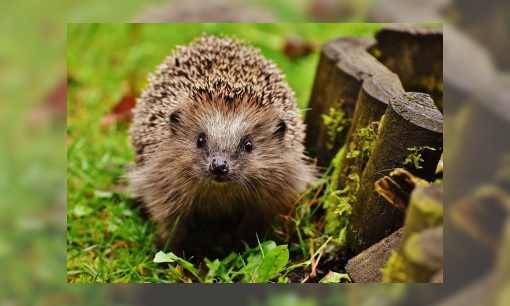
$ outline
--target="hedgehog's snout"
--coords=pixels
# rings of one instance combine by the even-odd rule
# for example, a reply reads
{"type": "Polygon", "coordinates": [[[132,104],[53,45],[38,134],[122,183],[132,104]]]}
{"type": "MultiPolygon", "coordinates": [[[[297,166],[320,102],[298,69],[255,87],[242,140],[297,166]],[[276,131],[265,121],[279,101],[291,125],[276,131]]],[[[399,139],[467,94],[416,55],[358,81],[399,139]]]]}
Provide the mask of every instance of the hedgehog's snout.
{"type": "Polygon", "coordinates": [[[229,168],[227,160],[221,157],[215,157],[211,162],[209,165],[209,172],[214,175],[218,176],[222,176],[227,174],[229,170],[229,168]]]}

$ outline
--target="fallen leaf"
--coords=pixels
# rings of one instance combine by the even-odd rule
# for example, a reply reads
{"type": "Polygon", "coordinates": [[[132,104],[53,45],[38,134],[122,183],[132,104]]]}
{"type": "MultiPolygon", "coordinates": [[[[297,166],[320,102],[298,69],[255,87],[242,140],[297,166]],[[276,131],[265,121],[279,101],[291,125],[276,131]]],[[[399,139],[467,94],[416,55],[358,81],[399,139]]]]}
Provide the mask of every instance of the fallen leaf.
{"type": "Polygon", "coordinates": [[[110,126],[115,122],[129,121],[133,116],[132,110],[136,104],[136,98],[134,94],[128,94],[123,97],[116,105],[109,114],[106,115],[101,118],[101,126],[106,128],[110,126]]]}

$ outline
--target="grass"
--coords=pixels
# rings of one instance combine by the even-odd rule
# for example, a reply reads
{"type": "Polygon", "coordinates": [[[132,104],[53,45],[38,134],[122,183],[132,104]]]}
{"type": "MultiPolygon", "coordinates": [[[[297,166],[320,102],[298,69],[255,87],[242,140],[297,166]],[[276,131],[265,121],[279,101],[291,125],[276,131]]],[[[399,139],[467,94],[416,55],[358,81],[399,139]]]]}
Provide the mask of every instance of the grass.
{"type": "MultiPolygon", "coordinates": [[[[122,122],[105,127],[100,124],[102,118],[126,95],[133,91],[138,94],[145,84],[146,77],[176,45],[184,45],[204,32],[238,37],[261,49],[263,54],[277,63],[287,76],[288,82],[295,91],[299,107],[304,109],[307,105],[319,56],[318,50],[306,57],[292,61],[280,51],[286,37],[295,34],[319,46],[327,40],[340,36],[372,36],[382,25],[324,24],[283,24],[279,25],[177,24],[136,25],[132,24],[68,24],[67,73],[68,82],[67,171],[67,281],[72,283],[95,282],[227,282],[307,281],[306,277],[291,276],[298,271],[310,271],[334,239],[322,234],[321,220],[318,216],[322,209],[318,190],[309,190],[288,220],[296,226],[296,235],[285,236],[286,230],[276,228],[274,236],[241,254],[234,254],[222,260],[210,259],[195,267],[183,259],[168,257],[166,261],[175,260],[180,264],[168,267],[153,261],[159,250],[155,246],[155,225],[144,217],[137,203],[122,191],[126,184],[124,177],[134,156],[128,144],[127,123],[122,122]],[[267,270],[268,265],[277,268],[267,270]]],[[[327,180],[322,180],[317,188],[327,189],[327,180]]]]}

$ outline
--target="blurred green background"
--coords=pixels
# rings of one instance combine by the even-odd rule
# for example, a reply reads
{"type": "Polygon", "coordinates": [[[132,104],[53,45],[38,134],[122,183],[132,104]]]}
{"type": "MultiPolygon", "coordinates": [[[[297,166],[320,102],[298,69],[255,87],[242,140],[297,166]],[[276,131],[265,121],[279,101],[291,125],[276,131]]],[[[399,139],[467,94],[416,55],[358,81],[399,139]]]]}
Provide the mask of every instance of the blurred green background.
{"type": "MultiPolygon", "coordinates": [[[[463,283],[484,281],[488,279],[465,268],[463,277],[458,269],[446,270],[447,280],[443,285],[404,286],[397,285],[303,286],[258,286],[241,286],[203,287],[198,295],[192,287],[179,286],[170,288],[150,285],[83,286],[66,284],[64,263],[66,244],[66,115],[66,22],[130,22],[152,3],[162,5],[168,1],[128,1],[48,2],[19,0],[0,2],[0,85],[0,271],[0,305],[158,305],[165,302],[190,303],[200,297],[228,304],[243,304],[247,297],[264,300],[267,294],[274,296],[267,303],[277,300],[279,290],[287,290],[290,303],[295,305],[296,297],[305,304],[314,305],[338,292],[337,304],[343,304],[345,296],[349,296],[350,305],[401,305],[401,294],[391,294],[392,288],[404,291],[415,306],[439,295],[459,294],[457,299],[448,301],[450,305],[484,304],[469,295],[478,292],[478,297],[491,292],[491,285],[474,291],[472,287],[458,287],[456,277],[462,277],[463,283]],[[52,101],[64,101],[64,106],[53,106],[52,101]]],[[[472,78],[480,64],[493,60],[496,72],[507,73],[509,47],[508,22],[508,1],[499,0],[484,2],[473,0],[467,1],[345,0],[304,0],[294,1],[246,0],[265,11],[272,13],[278,22],[325,21],[311,9],[321,3],[334,4],[320,11],[331,22],[346,22],[374,20],[374,14],[383,14],[378,20],[389,22],[445,22],[445,42],[460,36],[472,42],[484,52],[483,56],[467,56],[459,76],[454,78],[462,81],[472,78]]],[[[469,258],[471,267],[484,265],[495,257],[494,251],[477,255],[481,249],[480,245],[452,239],[451,235],[446,236],[445,248],[456,243],[469,247],[467,252],[445,253],[446,267],[459,260],[469,258]]],[[[446,107],[452,102],[464,106],[477,103],[471,88],[463,88],[461,97],[451,94],[459,90],[445,83],[445,117],[445,123],[454,123],[459,116],[446,107]]],[[[488,148],[508,141],[508,137],[486,137],[486,141],[474,145],[488,148]]],[[[453,147],[462,145],[467,142],[454,136],[450,128],[447,133],[453,147]]],[[[495,154],[489,154],[487,158],[476,161],[482,167],[499,157],[495,154]]],[[[467,51],[453,41],[451,52],[459,56],[467,51]]],[[[509,269],[498,269],[502,277],[508,282],[509,269]]],[[[445,58],[445,64],[450,65],[459,57],[445,58]]],[[[480,127],[489,124],[491,120],[475,121],[480,127]]],[[[445,67],[445,72],[454,72],[452,67],[445,67]]],[[[458,180],[460,185],[472,176],[458,180]]],[[[455,188],[448,184],[447,190],[455,192],[455,188]]],[[[450,176],[454,173],[447,170],[446,175],[450,176]]],[[[492,182],[486,179],[478,184],[492,182]]],[[[463,151],[462,156],[472,152],[463,151]]],[[[509,256],[498,256],[503,260],[509,256]]]]}

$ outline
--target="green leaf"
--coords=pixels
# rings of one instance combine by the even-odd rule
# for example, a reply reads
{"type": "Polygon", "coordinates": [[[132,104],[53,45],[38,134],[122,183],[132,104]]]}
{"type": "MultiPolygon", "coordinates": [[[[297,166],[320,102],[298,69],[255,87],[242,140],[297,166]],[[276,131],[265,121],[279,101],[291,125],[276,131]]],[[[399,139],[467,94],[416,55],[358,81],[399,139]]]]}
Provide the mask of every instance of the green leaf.
{"type": "Polygon", "coordinates": [[[269,280],[275,278],[283,270],[289,259],[289,253],[287,245],[282,245],[274,248],[267,253],[261,265],[260,264],[257,280],[258,283],[267,283],[269,280]]]}
{"type": "Polygon", "coordinates": [[[320,283],[340,283],[342,279],[345,279],[351,282],[351,280],[347,273],[339,273],[331,271],[329,271],[329,273],[320,280],[320,283]]]}
{"type": "Polygon", "coordinates": [[[254,283],[258,276],[258,272],[260,265],[260,263],[255,263],[251,262],[253,263],[249,263],[241,268],[238,273],[243,275],[242,283],[254,283]]]}
{"type": "Polygon", "coordinates": [[[171,253],[165,254],[164,252],[160,251],[155,255],[155,257],[153,260],[153,262],[157,263],[170,262],[174,262],[174,261],[171,255],[173,255],[173,253],[171,253]]]}
{"type": "Polygon", "coordinates": [[[267,254],[268,252],[276,247],[276,243],[271,240],[260,243],[254,250],[258,250],[256,252],[250,253],[247,259],[248,264],[249,263],[262,263],[264,258],[264,254],[267,254]]]}

